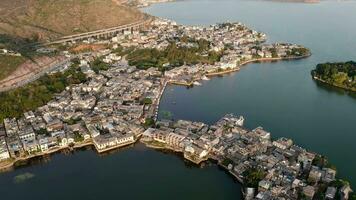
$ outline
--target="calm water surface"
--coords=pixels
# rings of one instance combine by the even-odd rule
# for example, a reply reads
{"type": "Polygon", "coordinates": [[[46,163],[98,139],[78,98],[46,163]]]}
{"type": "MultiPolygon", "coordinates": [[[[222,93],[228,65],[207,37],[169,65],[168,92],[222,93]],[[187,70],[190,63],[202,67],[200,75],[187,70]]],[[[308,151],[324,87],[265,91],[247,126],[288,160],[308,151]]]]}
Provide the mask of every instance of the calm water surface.
{"type": "Polygon", "coordinates": [[[289,42],[301,44],[311,49],[313,56],[304,60],[257,64],[251,64],[243,68],[240,72],[207,81],[201,86],[190,89],[177,86],[170,86],[166,91],[162,100],[160,111],[170,111],[175,119],[187,119],[213,123],[226,113],[233,113],[245,116],[246,120],[246,127],[251,128],[261,126],[270,131],[274,137],[286,136],[292,138],[297,143],[309,149],[325,155],[338,167],[340,176],[349,179],[356,187],[356,98],[340,90],[316,84],[310,77],[310,71],[319,62],[356,60],[356,27],[354,23],[356,19],[356,2],[333,2],[329,1],[318,4],[286,3],[263,1],[221,0],[217,1],[209,0],[196,0],[154,5],[143,10],[153,15],[171,19],[183,24],[196,25],[208,25],[228,21],[232,22],[239,21],[244,23],[256,30],[264,32],[269,36],[269,42],[289,42]]]}
{"type": "Polygon", "coordinates": [[[135,147],[126,149],[104,156],[98,156],[93,150],[79,151],[69,155],[59,154],[52,156],[50,161],[35,164],[7,173],[0,174],[0,188],[1,200],[61,200],[65,199],[70,200],[76,200],[81,199],[85,200],[128,199],[160,199],[164,200],[171,199],[175,200],[190,199],[206,199],[210,200],[223,199],[240,199],[240,185],[236,182],[230,176],[213,164],[200,168],[191,165],[182,160],[180,156],[169,153],[164,153],[147,148],[142,145],[136,145],[135,147]],[[22,181],[16,181],[15,177],[25,173],[31,173],[35,177],[22,181]]]}
{"type": "MultiPolygon", "coordinates": [[[[144,10],[151,14],[172,19],[184,24],[205,25],[227,21],[240,21],[257,30],[267,33],[271,42],[279,41],[299,43],[311,48],[313,56],[305,60],[274,63],[252,64],[243,68],[240,72],[207,81],[203,85],[189,90],[183,87],[170,86],[164,94],[161,111],[167,110],[173,112],[173,117],[213,123],[227,112],[246,116],[246,127],[253,128],[260,125],[272,132],[274,137],[285,136],[292,138],[298,143],[308,148],[326,155],[336,164],[342,176],[351,180],[356,185],[356,158],[355,154],[356,128],[356,98],[338,90],[318,85],[310,79],[309,72],[318,62],[356,60],[356,28],[354,24],[356,17],[356,2],[324,2],[320,4],[283,3],[256,1],[228,1],[220,0],[212,1],[198,0],[154,5],[144,10]]],[[[139,144],[134,147],[104,156],[98,156],[94,151],[79,151],[71,155],[55,154],[49,162],[31,165],[11,172],[0,174],[0,189],[1,199],[8,200],[37,199],[41,200],[80,199],[94,200],[99,199],[203,199],[211,200],[222,199],[241,199],[239,185],[231,177],[214,165],[210,165],[203,168],[191,167],[178,156],[148,149],[139,144]],[[26,173],[32,173],[34,177],[17,183],[14,177],[26,173]]]]}

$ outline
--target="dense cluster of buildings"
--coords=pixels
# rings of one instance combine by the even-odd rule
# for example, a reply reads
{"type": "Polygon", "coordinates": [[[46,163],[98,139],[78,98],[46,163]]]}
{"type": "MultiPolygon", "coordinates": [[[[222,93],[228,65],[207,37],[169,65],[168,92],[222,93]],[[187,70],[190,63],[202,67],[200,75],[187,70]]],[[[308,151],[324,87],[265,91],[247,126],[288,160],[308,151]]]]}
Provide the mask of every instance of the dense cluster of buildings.
{"type": "Polygon", "coordinates": [[[232,115],[226,115],[216,123],[210,126],[200,122],[195,122],[180,120],[176,122],[164,120],[156,123],[157,128],[151,128],[145,131],[141,140],[151,147],[171,149],[178,152],[182,152],[186,158],[196,163],[209,159],[216,160],[241,182],[251,182],[249,174],[256,170],[260,172],[264,175],[259,179],[255,188],[247,186],[245,194],[246,199],[264,200],[281,199],[312,199],[321,194],[327,199],[348,199],[348,195],[351,190],[348,184],[338,188],[333,183],[336,179],[336,170],[323,166],[325,167],[316,166],[315,161],[320,155],[310,152],[294,144],[292,140],[286,138],[282,138],[272,141],[270,133],[259,127],[251,131],[242,126],[244,121],[243,117],[238,118],[232,115]]]}
{"type": "Polygon", "coordinates": [[[19,158],[49,152],[53,149],[57,150],[62,147],[64,148],[71,145],[82,144],[86,142],[92,142],[99,152],[125,145],[134,143],[143,131],[142,123],[144,122],[145,114],[149,109],[149,105],[143,103],[145,99],[156,100],[161,93],[161,80],[158,71],[150,70],[144,71],[128,66],[127,62],[122,61],[117,63],[107,71],[103,71],[98,74],[87,68],[85,64],[81,66],[85,72],[88,78],[87,82],[69,87],[44,106],[40,107],[36,110],[25,113],[21,119],[5,119],[3,126],[0,127],[0,139],[1,143],[0,150],[1,155],[0,159],[5,160],[9,158],[19,158]]]}
{"type": "Polygon", "coordinates": [[[149,48],[161,50],[166,48],[174,42],[178,46],[190,48],[199,47],[197,41],[202,40],[209,42],[209,51],[201,52],[201,56],[207,56],[212,51],[222,53],[221,60],[213,64],[200,64],[178,67],[171,69],[171,63],[165,63],[163,66],[167,68],[165,75],[174,83],[186,85],[191,85],[195,82],[206,78],[205,75],[220,73],[223,71],[237,71],[241,65],[258,60],[263,61],[294,58],[309,56],[309,51],[300,45],[283,43],[267,44],[263,44],[266,40],[266,35],[255,31],[240,23],[228,23],[213,25],[208,27],[190,26],[179,25],[173,21],[156,19],[146,31],[142,32],[137,31],[114,37],[111,41],[119,43],[122,47],[149,48]]]}
{"type": "MultiPolygon", "coordinates": [[[[266,39],[266,35],[254,31],[239,23],[217,25],[209,27],[194,27],[182,26],[170,21],[160,19],[153,22],[151,27],[144,31],[130,31],[103,42],[108,42],[112,48],[93,53],[80,54],[80,68],[87,78],[86,82],[68,87],[51,101],[33,111],[26,112],[20,119],[7,118],[0,126],[0,162],[22,159],[53,152],[65,148],[93,144],[99,153],[133,143],[140,139],[150,147],[170,149],[183,153],[185,158],[195,163],[199,163],[208,159],[216,160],[238,179],[243,182],[246,178],[246,172],[250,169],[263,171],[264,175],[256,188],[247,188],[246,199],[297,199],[302,196],[312,200],[322,184],[327,185],[335,180],[336,171],[332,169],[313,165],[313,161],[317,155],[297,146],[290,139],[282,138],[272,142],[270,133],[260,128],[251,131],[243,128],[244,117],[238,118],[232,115],[227,115],[213,125],[182,120],[176,122],[164,120],[157,122],[154,127],[146,129],[143,125],[150,118],[156,119],[158,104],[167,82],[187,84],[202,79],[211,74],[237,69],[242,64],[260,59],[285,59],[306,56],[300,51],[303,47],[291,44],[262,44],[266,39]],[[213,65],[204,65],[200,64],[173,68],[167,63],[167,69],[164,73],[156,68],[141,70],[129,65],[125,58],[114,53],[119,44],[124,47],[165,49],[172,40],[181,46],[194,47],[196,43],[188,41],[180,41],[182,37],[194,38],[196,40],[203,39],[209,42],[209,51],[224,52],[221,60],[213,65]],[[110,66],[109,70],[94,72],[89,63],[99,57],[110,66]]],[[[347,194],[352,190],[348,187],[338,188],[330,186],[324,195],[333,200],[336,195],[341,195],[343,199],[347,199],[347,194]]]]}

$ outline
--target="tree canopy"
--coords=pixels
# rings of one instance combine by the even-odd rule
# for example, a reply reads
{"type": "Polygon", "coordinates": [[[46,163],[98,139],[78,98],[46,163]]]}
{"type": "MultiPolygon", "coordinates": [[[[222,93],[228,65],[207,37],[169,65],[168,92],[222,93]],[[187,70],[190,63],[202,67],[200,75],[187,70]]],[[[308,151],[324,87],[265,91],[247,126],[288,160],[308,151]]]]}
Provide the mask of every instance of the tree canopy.
{"type": "Polygon", "coordinates": [[[321,80],[329,84],[344,88],[349,90],[356,91],[356,62],[352,61],[348,61],[350,62],[338,63],[328,63],[318,64],[314,70],[312,71],[312,75],[313,77],[321,80]]]}
{"type": "Polygon", "coordinates": [[[72,84],[77,84],[82,83],[86,81],[86,76],[80,70],[80,69],[72,66],[67,70],[63,73],[59,72],[51,75],[47,74],[43,76],[39,79],[25,86],[12,90],[6,92],[0,93],[0,121],[8,117],[14,117],[18,118],[25,112],[32,110],[44,105],[48,102],[53,98],[54,94],[62,92],[66,87],[72,84]]]}
{"type": "Polygon", "coordinates": [[[151,67],[155,67],[164,70],[163,68],[164,64],[169,63],[169,65],[173,67],[177,67],[181,66],[185,64],[190,65],[201,63],[208,64],[212,64],[220,60],[222,54],[221,52],[209,51],[209,47],[210,43],[207,41],[202,39],[195,41],[184,37],[179,39],[185,44],[192,44],[190,45],[180,45],[176,42],[171,42],[164,50],[160,50],[152,48],[136,49],[127,54],[127,59],[130,65],[136,66],[140,69],[147,69],[151,67]]]}

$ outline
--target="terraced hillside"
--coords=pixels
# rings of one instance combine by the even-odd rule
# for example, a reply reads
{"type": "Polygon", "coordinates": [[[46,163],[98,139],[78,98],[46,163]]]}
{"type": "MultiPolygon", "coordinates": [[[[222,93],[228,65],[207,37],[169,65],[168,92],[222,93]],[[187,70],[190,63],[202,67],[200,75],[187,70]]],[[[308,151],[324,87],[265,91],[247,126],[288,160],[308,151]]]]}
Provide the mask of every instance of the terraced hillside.
{"type": "Polygon", "coordinates": [[[121,0],[0,0],[0,33],[3,37],[12,38],[29,38],[42,41],[54,39],[62,36],[96,30],[134,22],[143,18],[143,14],[137,10],[121,5],[121,0]]]}

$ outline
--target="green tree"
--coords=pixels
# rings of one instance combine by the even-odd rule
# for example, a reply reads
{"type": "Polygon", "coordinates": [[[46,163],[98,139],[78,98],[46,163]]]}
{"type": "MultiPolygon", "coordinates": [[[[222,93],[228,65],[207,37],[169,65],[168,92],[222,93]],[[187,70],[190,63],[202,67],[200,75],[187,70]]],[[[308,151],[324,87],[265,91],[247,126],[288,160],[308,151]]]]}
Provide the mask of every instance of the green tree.
{"type": "Polygon", "coordinates": [[[45,75],[36,81],[22,87],[12,90],[6,92],[0,93],[0,100],[1,104],[0,109],[0,121],[3,121],[4,118],[10,117],[14,117],[19,118],[23,113],[28,111],[33,110],[45,104],[53,98],[54,94],[62,92],[68,85],[82,83],[86,81],[86,76],[77,68],[72,66],[63,73],[57,73],[49,75],[45,75]]]}
{"type": "Polygon", "coordinates": [[[247,170],[243,173],[244,177],[244,182],[247,187],[252,187],[256,188],[258,187],[258,183],[262,180],[263,180],[266,175],[266,174],[263,170],[255,168],[251,168],[247,170]]]}
{"type": "Polygon", "coordinates": [[[151,99],[152,98],[145,98],[142,100],[142,104],[147,105],[151,105],[153,103],[151,99]]]}
{"type": "Polygon", "coordinates": [[[49,132],[45,129],[44,128],[40,128],[40,129],[36,131],[35,130],[36,134],[41,135],[49,135],[49,132]]]}
{"type": "Polygon", "coordinates": [[[145,121],[144,125],[146,128],[153,127],[155,123],[154,119],[152,118],[146,118],[145,121]]]}

